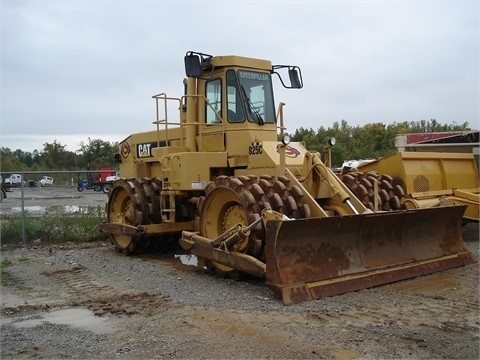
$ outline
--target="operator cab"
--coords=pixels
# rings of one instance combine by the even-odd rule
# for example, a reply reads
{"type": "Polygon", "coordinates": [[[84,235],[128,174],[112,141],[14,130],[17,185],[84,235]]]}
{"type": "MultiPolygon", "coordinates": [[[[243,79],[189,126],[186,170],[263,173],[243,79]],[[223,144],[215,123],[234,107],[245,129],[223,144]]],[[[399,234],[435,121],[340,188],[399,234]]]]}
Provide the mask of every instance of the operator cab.
{"type": "Polygon", "coordinates": [[[187,77],[205,80],[205,98],[209,101],[205,108],[205,123],[210,124],[219,123],[225,118],[228,123],[257,123],[258,125],[275,124],[276,119],[271,74],[277,74],[284,88],[303,88],[303,83],[300,69],[296,66],[276,65],[272,66],[270,61],[236,56],[224,56],[214,57],[210,55],[194,52],[187,52],[185,59],[185,69],[187,77]],[[290,84],[286,84],[278,71],[287,70],[290,84]],[[218,68],[228,68],[221,77],[213,76],[218,68]],[[224,82],[226,86],[224,95],[222,86],[224,82]]]}

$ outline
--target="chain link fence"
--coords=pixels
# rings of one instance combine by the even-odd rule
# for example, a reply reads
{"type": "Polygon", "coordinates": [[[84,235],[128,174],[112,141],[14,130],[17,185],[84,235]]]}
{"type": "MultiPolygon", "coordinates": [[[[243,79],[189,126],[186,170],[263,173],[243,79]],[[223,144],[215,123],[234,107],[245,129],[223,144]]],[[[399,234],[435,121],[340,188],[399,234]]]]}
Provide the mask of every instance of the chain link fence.
{"type": "Polygon", "coordinates": [[[107,239],[105,234],[100,233],[98,226],[101,221],[106,219],[105,207],[108,197],[107,195],[113,181],[107,181],[106,177],[115,174],[114,170],[97,172],[65,171],[45,171],[1,173],[2,181],[2,189],[0,211],[1,240],[2,244],[23,242],[25,246],[40,243],[50,244],[68,241],[79,242],[107,239]]]}

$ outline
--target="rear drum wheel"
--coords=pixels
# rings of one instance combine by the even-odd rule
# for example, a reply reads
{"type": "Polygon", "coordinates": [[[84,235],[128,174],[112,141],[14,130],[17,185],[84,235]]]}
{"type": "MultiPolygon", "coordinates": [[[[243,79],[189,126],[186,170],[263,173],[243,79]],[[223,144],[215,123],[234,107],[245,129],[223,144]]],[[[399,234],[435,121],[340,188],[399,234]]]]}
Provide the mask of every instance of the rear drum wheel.
{"type": "MultiPolygon", "coordinates": [[[[127,180],[121,179],[114,183],[109,193],[109,197],[107,205],[107,219],[108,223],[117,223],[126,225],[137,226],[145,223],[145,199],[140,189],[136,187],[133,179],[127,180]]],[[[121,234],[110,234],[111,241],[119,250],[127,254],[134,252],[136,248],[137,236],[121,234]]]]}

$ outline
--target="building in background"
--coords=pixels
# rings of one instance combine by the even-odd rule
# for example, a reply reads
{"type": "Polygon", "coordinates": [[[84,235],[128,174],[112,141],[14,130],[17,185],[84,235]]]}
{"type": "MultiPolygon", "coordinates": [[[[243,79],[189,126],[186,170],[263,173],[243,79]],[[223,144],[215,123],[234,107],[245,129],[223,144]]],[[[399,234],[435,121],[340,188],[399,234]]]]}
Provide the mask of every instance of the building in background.
{"type": "Polygon", "coordinates": [[[472,131],[454,131],[444,132],[422,133],[414,133],[400,134],[396,136],[395,145],[398,151],[431,152],[445,152],[468,153],[473,153],[477,164],[477,170],[479,167],[479,157],[480,153],[479,148],[479,130],[474,130],[472,131]]]}

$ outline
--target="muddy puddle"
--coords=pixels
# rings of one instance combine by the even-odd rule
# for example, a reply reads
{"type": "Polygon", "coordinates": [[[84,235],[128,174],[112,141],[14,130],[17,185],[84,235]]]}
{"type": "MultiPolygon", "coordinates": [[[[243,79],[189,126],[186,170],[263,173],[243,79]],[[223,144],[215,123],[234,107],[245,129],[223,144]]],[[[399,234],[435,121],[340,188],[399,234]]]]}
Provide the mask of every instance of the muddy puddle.
{"type": "Polygon", "coordinates": [[[182,265],[193,266],[197,267],[198,263],[198,260],[196,256],[195,255],[187,254],[176,254],[178,255],[174,255],[174,259],[176,259],[180,261],[182,265]]]}
{"type": "MultiPolygon", "coordinates": [[[[36,205],[32,206],[27,206],[21,207],[15,206],[10,209],[10,213],[14,214],[18,214],[24,212],[30,214],[34,214],[38,215],[55,213],[53,214],[89,214],[94,213],[99,211],[98,207],[86,206],[73,205],[57,206],[47,206],[36,205]]],[[[2,212],[7,214],[7,211],[2,212]]]]}
{"type": "Polygon", "coordinates": [[[140,258],[145,261],[156,262],[154,261],[167,262],[176,269],[181,271],[185,271],[189,272],[198,270],[200,265],[198,259],[195,255],[191,254],[173,253],[175,254],[170,253],[166,254],[160,254],[150,255],[152,254],[142,255],[140,258]]]}
{"type": "Polygon", "coordinates": [[[84,308],[69,308],[65,309],[60,309],[51,311],[46,313],[42,313],[33,317],[31,315],[20,318],[12,319],[11,324],[16,327],[21,328],[36,327],[46,322],[54,324],[65,325],[90,331],[99,334],[105,334],[113,331],[113,327],[108,322],[108,318],[104,317],[101,318],[96,316],[92,311],[84,308]]]}

